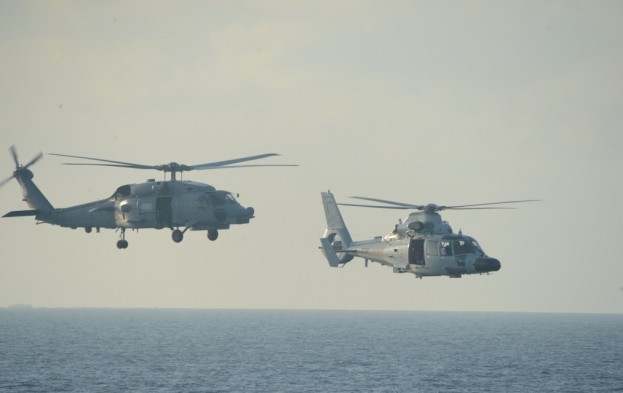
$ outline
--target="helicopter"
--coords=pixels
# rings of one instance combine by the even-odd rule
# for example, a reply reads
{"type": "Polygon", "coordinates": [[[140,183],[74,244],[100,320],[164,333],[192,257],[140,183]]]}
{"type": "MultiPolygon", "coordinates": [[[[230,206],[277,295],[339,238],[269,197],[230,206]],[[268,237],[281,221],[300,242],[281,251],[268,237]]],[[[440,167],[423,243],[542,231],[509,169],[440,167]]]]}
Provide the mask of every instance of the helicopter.
{"type": "Polygon", "coordinates": [[[331,267],[344,266],[356,257],[363,258],[367,267],[369,261],[392,267],[394,273],[411,273],[420,279],[425,276],[447,276],[451,278],[459,278],[466,274],[487,274],[500,270],[501,264],[499,260],[488,256],[474,238],[460,232],[454,233],[448,222],[442,220],[439,211],[446,210],[489,209],[507,209],[513,207],[501,207],[492,205],[526,202],[533,202],[538,200],[521,200],[450,206],[440,206],[435,204],[419,205],[366,197],[351,197],[357,199],[380,203],[385,205],[372,205],[337,203],[332,193],[329,191],[321,193],[327,224],[321,243],[320,249],[331,267]],[[342,217],[338,205],[372,208],[415,210],[404,221],[400,220],[393,230],[384,237],[378,236],[369,240],[353,241],[342,217]]]}
{"type": "Polygon", "coordinates": [[[187,230],[198,231],[206,230],[208,239],[214,241],[219,237],[219,230],[225,230],[236,224],[248,224],[255,214],[253,207],[244,207],[239,203],[231,192],[217,189],[211,185],[177,178],[177,174],[193,170],[203,170],[229,168],[279,166],[298,166],[287,164],[259,165],[233,165],[240,163],[279,155],[275,153],[263,154],[196,165],[185,165],[174,162],[160,165],[147,165],[89,157],[54,153],[47,154],[68,158],[95,161],[90,163],[63,163],[67,165],[101,166],[164,171],[164,181],[150,179],[143,183],[120,185],[109,198],[64,208],[54,208],[32,180],[35,175],[29,168],[44,156],[41,152],[24,165],[20,164],[15,146],[9,148],[15,165],[15,170],[11,176],[0,183],[0,188],[15,177],[22,189],[23,199],[32,209],[8,212],[2,217],[17,217],[34,216],[38,223],[46,223],[74,229],[83,228],[89,234],[94,228],[99,233],[101,228],[116,229],[119,233],[119,239],[116,244],[119,249],[128,248],[128,242],[125,237],[127,229],[137,230],[151,228],[157,229],[170,228],[172,240],[177,243],[182,241],[187,230]],[[169,180],[165,179],[168,172],[169,180]]]}

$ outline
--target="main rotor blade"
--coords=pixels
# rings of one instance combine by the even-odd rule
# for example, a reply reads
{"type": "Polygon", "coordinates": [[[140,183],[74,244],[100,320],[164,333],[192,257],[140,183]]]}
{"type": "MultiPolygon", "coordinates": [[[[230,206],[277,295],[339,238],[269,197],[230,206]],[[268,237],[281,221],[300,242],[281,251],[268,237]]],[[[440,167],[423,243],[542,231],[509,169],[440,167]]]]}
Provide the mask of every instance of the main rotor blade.
{"type": "Polygon", "coordinates": [[[517,209],[514,207],[463,207],[456,207],[458,208],[450,207],[446,207],[443,206],[439,207],[439,210],[480,210],[501,209],[517,209]]]}
{"type": "Polygon", "coordinates": [[[242,162],[260,159],[272,156],[276,156],[279,154],[271,153],[258,155],[233,159],[190,166],[174,163],[158,165],[147,165],[128,162],[118,161],[91,157],[52,153],[47,154],[58,156],[102,162],[100,164],[90,163],[64,163],[64,165],[83,166],[103,166],[127,168],[142,169],[147,169],[158,170],[168,172],[181,172],[193,170],[199,170],[242,167],[280,166],[299,166],[297,165],[280,164],[264,165],[230,165],[242,162]]]}
{"type": "Polygon", "coordinates": [[[399,202],[367,197],[352,196],[351,198],[352,198],[371,201],[389,204],[400,206],[411,209],[419,209],[423,207],[423,205],[418,205],[410,204],[399,202]]]}
{"type": "Polygon", "coordinates": [[[260,165],[262,164],[255,165],[251,164],[249,165],[231,165],[215,167],[201,168],[191,167],[194,169],[204,170],[211,169],[224,169],[237,168],[258,167],[293,167],[298,166],[300,165],[292,164],[274,164],[260,165]]]}
{"type": "MultiPolygon", "coordinates": [[[[50,155],[72,158],[91,160],[95,161],[112,163],[115,164],[120,164],[115,166],[122,167],[140,169],[158,169],[158,166],[153,166],[133,163],[118,161],[97,158],[81,156],[68,155],[64,154],[52,153],[47,153],[50,155]]],[[[65,163],[65,165],[99,165],[97,164],[91,164],[69,163],[65,163]]],[[[101,166],[112,166],[114,165],[108,165],[98,164],[101,166]]]]}
{"type": "Polygon", "coordinates": [[[120,164],[107,164],[87,163],[62,163],[62,165],[73,166],[95,166],[116,167],[125,168],[136,169],[159,169],[156,167],[139,167],[120,164]]]}
{"type": "Polygon", "coordinates": [[[264,154],[234,159],[214,162],[195,165],[190,166],[193,169],[199,170],[210,169],[226,166],[232,164],[248,161],[260,159],[271,156],[279,156],[275,153],[267,153],[269,154],[264,154]]]}
{"type": "Polygon", "coordinates": [[[471,207],[478,206],[485,206],[489,205],[506,204],[515,203],[532,202],[539,201],[541,200],[532,199],[530,200],[521,200],[509,201],[495,202],[485,203],[475,204],[461,205],[447,206],[443,206],[444,209],[455,209],[471,207]]]}
{"type": "Polygon", "coordinates": [[[342,204],[349,206],[356,206],[376,208],[386,208],[405,209],[426,210],[438,211],[447,210],[474,210],[497,209],[514,209],[514,207],[490,207],[494,205],[516,203],[541,201],[536,199],[526,200],[505,201],[463,205],[445,206],[438,206],[433,204],[427,205],[417,205],[375,198],[353,196],[352,198],[377,202],[396,206],[396,207],[369,205],[347,204],[342,204]]]}
{"type": "Polygon", "coordinates": [[[337,205],[348,206],[362,207],[371,208],[390,209],[409,210],[415,209],[411,206],[391,206],[371,205],[356,204],[342,203],[337,203],[337,205]]]}

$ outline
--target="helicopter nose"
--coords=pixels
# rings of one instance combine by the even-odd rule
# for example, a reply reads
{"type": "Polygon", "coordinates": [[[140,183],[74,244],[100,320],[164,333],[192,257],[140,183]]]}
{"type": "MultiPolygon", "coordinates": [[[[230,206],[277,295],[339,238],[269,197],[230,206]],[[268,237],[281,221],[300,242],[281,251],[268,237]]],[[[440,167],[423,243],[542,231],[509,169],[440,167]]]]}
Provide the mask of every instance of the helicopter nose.
{"type": "Polygon", "coordinates": [[[254,218],[254,210],[252,207],[244,208],[241,205],[241,210],[239,211],[239,215],[237,219],[237,223],[240,224],[249,223],[252,218],[254,218]]]}
{"type": "Polygon", "coordinates": [[[501,268],[501,264],[498,259],[492,258],[478,258],[474,264],[474,268],[476,272],[488,272],[497,271],[501,268]]]}

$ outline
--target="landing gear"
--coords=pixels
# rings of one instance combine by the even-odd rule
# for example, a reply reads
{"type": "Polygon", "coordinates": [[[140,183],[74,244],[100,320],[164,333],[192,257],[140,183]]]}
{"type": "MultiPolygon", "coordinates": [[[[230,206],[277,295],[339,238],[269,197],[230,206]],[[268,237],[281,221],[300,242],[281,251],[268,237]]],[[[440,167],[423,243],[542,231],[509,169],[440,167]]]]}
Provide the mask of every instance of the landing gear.
{"type": "Polygon", "coordinates": [[[174,229],[172,233],[172,240],[177,243],[179,243],[183,240],[183,236],[184,236],[182,231],[178,229],[174,229]]]}
{"type": "Polygon", "coordinates": [[[208,230],[207,236],[209,240],[214,241],[218,238],[219,232],[218,234],[218,230],[214,229],[209,229],[211,230],[208,230]]]}
{"type": "Polygon", "coordinates": [[[125,249],[128,247],[128,243],[125,239],[125,228],[121,228],[120,236],[120,240],[118,240],[117,244],[117,248],[120,249],[125,249]]]}
{"type": "Polygon", "coordinates": [[[179,243],[183,240],[184,234],[191,226],[187,226],[184,230],[179,230],[181,229],[177,228],[172,232],[172,240],[177,243],[179,243]]]}

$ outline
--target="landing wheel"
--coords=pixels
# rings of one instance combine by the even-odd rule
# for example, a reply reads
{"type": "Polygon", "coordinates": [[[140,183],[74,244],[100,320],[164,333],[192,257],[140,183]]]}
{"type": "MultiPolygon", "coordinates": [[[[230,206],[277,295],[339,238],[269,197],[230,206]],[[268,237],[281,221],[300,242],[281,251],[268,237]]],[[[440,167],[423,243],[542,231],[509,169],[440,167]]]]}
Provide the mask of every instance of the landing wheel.
{"type": "Polygon", "coordinates": [[[175,229],[172,233],[172,240],[177,243],[180,243],[183,239],[183,233],[181,230],[177,229],[175,229]]]}
{"type": "Polygon", "coordinates": [[[117,244],[117,248],[120,249],[124,249],[128,247],[128,243],[125,239],[125,228],[121,228],[120,236],[120,240],[118,240],[117,244]]]}
{"type": "Polygon", "coordinates": [[[207,236],[209,240],[214,241],[218,238],[219,232],[218,234],[218,230],[214,229],[210,229],[212,230],[208,230],[207,236]]]}

